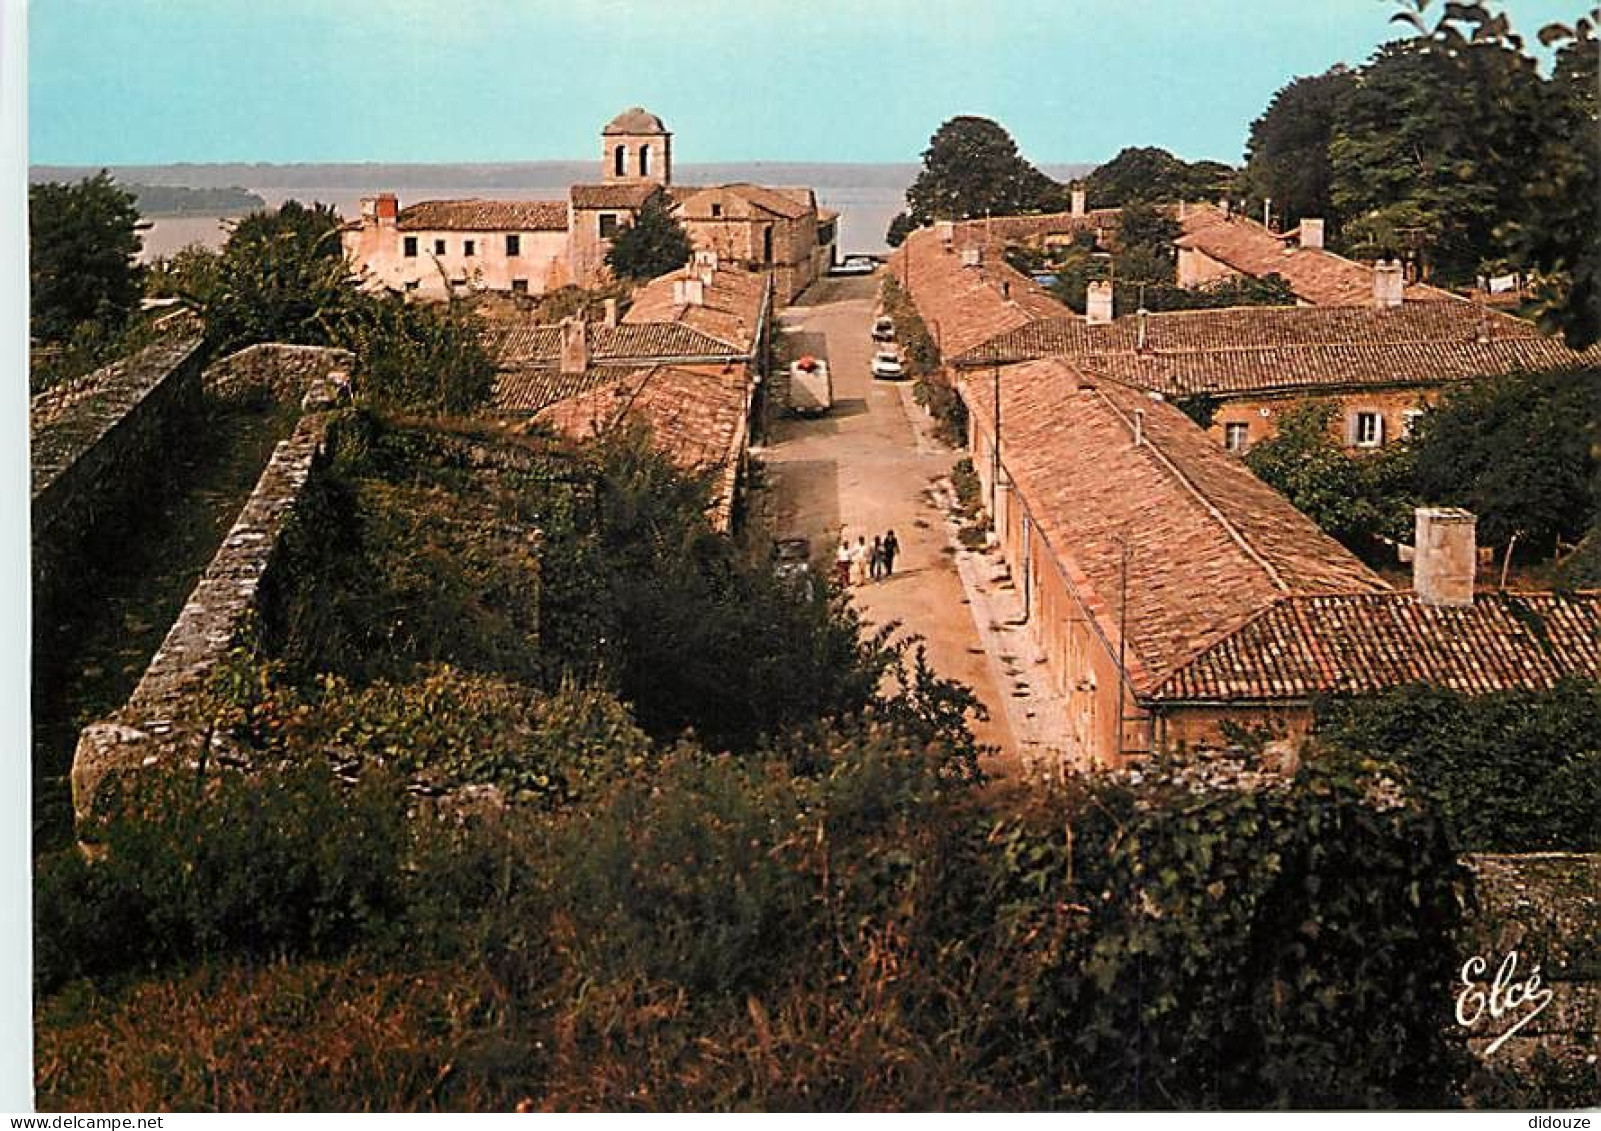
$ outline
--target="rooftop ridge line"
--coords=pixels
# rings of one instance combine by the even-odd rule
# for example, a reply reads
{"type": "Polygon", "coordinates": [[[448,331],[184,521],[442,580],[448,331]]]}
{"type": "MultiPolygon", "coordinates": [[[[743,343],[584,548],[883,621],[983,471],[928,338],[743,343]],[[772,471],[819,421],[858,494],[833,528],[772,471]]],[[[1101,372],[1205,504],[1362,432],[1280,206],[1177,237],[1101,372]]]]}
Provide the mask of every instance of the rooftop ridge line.
{"type": "MultiPolygon", "coordinates": [[[[1141,446],[1149,448],[1154,457],[1204,508],[1251,560],[1257,564],[1282,593],[1291,594],[1292,588],[1209,498],[1161,449],[1147,430],[1141,429],[1141,446]]],[[[1115,402],[1097,388],[1092,390],[1097,398],[1115,413],[1133,435],[1136,426],[1115,402]]]]}

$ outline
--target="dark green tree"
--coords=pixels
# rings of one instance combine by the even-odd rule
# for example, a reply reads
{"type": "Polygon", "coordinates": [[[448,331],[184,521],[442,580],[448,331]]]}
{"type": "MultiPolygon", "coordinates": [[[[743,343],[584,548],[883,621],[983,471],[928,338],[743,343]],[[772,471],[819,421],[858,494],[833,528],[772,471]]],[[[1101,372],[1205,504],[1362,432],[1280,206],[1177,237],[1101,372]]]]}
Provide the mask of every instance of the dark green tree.
{"type": "Polygon", "coordinates": [[[1330,401],[1307,401],[1279,413],[1276,434],[1252,446],[1244,459],[1258,477],[1285,495],[1293,505],[1327,533],[1360,554],[1376,554],[1374,539],[1378,534],[1393,538],[1404,534],[1412,512],[1406,490],[1406,450],[1399,447],[1365,457],[1352,456],[1337,441],[1333,426],[1338,403],[1330,401]]]}
{"type": "Polygon", "coordinates": [[[1477,514],[1480,543],[1505,548],[1515,535],[1524,550],[1550,555],[1557,539],[1576,542],[1597,518],[1598,447],[1601,443],[1601,373],[1583,372],[1568,374],[1520,375],[1474,382],[1450,392],[1418,422],[1411,445],[1414,462],[1413,477],[1418,494],[1430,503],[1464,506],[1477,514]]]}
{"type": "Polygon", "coordinates": [[[1259,208],[1262,201],[1268,198],[1285,225],[1294,225],[1303,217],[1328,218],[1332,216],[1330,142],[1342,111],[1344,100],[1356,84],[1355,74],[1341,64],[1321,75],[1296,78],[1278,91],[1262,115],[1253,122],[1247,146],[1242,182],[1246,195],[1259,208]]]}
{"type": "Polygon", "coordinates": [[[901,211],[893,218],[887,230],[885,238],[887,245],[893,248],[898,247],[903,243],[915,226],[906,212],[901,211]]]}
{"type": "Polygon", "coordinates": [[[620,279],[648,280],[678,269],[689,261],[693,249],[686,231],[671,212],[671,201],[664,192],[657,191],[646,200],[631,225],[621,230],[612,241],[606,257],[607,264],[620,279]]]}
{"type": "Polygon", "coordinates": [[[276,210],[253,213],[241,219],[225,245],[210,298],[202,307],[209,340],[222,352],[258,342],[270,341],[322,345],[332,344],[359,299],[350,270],[344,258],[338,236],[339,214],[330,206],[317,204],[307,207],[292,199],[276,210]]]}
{"type": "Polygon", "coordinates": [[[915,227],[940,219],[959,219],[1048,211],[1065,207],[1067,194],[1063,186],[1045,175],[1020,155],[1013,137],[1001,126],[990,119],[961,115],[944,122],[931,137],[922,157],[923,168],[906,194],[908,220],[915,227]]]}
{"type": "Polygon", "coordinates": [[[73,184],[49,182],[29,186],[30,332],[45,341],[63,341],[80,325],[93,322],[100,331],[113,332],[123,327],[141,299],[142,270],[135,260],[142,244],[135,228],[139,218],[134,195],[118,186],[104,169],[96,175],[73,184]]]}
{"type": "Polygon", "coordinates": [[[1229,189],[1235,174],[1229,166],[1213,161],[1187,162],[1164,149],[1153,147],[1126,147],[1108,162],[1092,171],[1085,180],[1088,197],[1097,207],[1120,207],[1135,200],[1155,203],[1214,198],[1229,189]]]}

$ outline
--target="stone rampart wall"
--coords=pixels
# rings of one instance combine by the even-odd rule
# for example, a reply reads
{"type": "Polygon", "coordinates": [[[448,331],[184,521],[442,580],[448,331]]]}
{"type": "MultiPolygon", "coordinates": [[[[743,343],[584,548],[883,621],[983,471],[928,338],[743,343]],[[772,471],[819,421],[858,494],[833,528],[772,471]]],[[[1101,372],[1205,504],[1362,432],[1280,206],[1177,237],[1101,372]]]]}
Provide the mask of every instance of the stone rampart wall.
{"type": "Polygon", "coordinates": [[[210,758],[226,755],[225,745],[205,732],[192,709],[216,666],[225,658],[254,613],[277,562],[283,531],[324,461],[330,417],[321,413],[304,416],[292,435],[278,445],[247,502],[124,707],[108,719],[88,725],[80,734],[71,772],[74,807],[80,821],[104,808],[107,786],[122,774],[160,765],[204,767],[210,758]]]}
{"type": "Polygon", "coordinates": [[[268,343],[250,346],[216,362],[205,370],[202,381],[205,394],[223,400],[266,400],[278,403],[298,403],[316,385],[336,373],[348,374],[354,362],[354,354],[340,348],[268,343]]]}
{"type": "Polygon", "coordinates": [[[201,399],[201,338],[191,335],[167,338],[96,373],[65,394],[46,392],[35,398],[30,406],[33,570],[36,601],[45,606],[56,587],[69,582],[72,566],[92,534],[109,518],[122,513],[147,490],[170,445],[181,442],[181,430],[201,399]]]}

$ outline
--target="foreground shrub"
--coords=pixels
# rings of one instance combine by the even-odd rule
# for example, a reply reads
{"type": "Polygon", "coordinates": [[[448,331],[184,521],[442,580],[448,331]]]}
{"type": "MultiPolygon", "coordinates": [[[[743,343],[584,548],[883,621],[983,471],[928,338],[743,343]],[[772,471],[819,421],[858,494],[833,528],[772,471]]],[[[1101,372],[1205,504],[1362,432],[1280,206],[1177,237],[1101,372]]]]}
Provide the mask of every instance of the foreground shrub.
{"type": "Polygon", "coordinates": [[[148,774],[105,827],[95,830],[99,859],[89,860],[75,847],[39,859],[35,879],[36,983],[45,991],[70,978],[152,968],[187,959],[224,954],[263,957],[337,952],[363,937],[398,910],[405,834],[403,804],[394,783],[375,779],[353,789],[341,787],[324,767],[310,767],[254,776],[223,774],[202,782],[185,773],[148,774]]]}
{"type": "Polygon", "coordinates": [[[1545,692],[1514,691],[1474,697],[1435,687],[1413,686],[1358,700],[1330,701],[1319,710],[1318,739],[1329,746],[1394,759],[1406,772],[1412,785],[1441,815],[1459,852],[1595,851],[1601,848],[1601,683],[1573,680],[1545,692]]]}

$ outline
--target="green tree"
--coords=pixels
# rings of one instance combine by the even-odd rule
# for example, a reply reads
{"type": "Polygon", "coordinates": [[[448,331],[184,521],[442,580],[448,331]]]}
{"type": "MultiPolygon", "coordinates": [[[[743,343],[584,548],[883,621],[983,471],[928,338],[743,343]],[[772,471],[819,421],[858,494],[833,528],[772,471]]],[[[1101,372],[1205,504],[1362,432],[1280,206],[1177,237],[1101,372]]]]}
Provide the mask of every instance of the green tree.
{"type": "Polygon", "coordinates": [[[606,257],[607,264],[620,279],[648,280],[678,269],[689,261],[693,249],[686,231],[671,212],[672,204],[665,192],[657,191],[644,202],[633,223],[620,231],[612,241],[606,257]]]}
{"type": "Polygon", "coordinates": [[[1549,555],[1556,540],[1577,541],[1597,518],[1601,505],[1596,493],[1601,467],[1601,376],[1592,371],[1567,374],[1519,375],[1478,381],[1455,388],[1417,422],[1411,444],[1416,492],[1429,502],[1467,507],[1477,515],[1480,543],[1505,548],[1515,535],[1526,550],[1549,555]]]}
{"type": "Polygon", "coordinates": [[[62,341],[87,322],[104,332],[117,332],[139,306],[143,273],[136,260],[141,244],[136,228],[139,217],[134,195],[118,186],[104,169],[94,176],[70,185],[50,181],[29,186],[30,332],[44,341],[62,341]]]}
{"type": "Polygon", "coordinates": [[[1022,157],[1013,138],[1003,127],[988,118],[960,116],[946,120],[932,136],[922,156],[923,167],[906,194],[907,214],[910,224],[918,227],[938,219],[963,219],[1046,211],[1065,207],[1066,190],[1022,157]]]}
{"type": "Polygon", "coordinates": [[[224,247],[213,293],[202,309],[209,339],[221,353],[263,341],[321,345],[333,344],[359,298],[338,237],[339,216],[333,207],[317,204],[307,207],[291,199],[276,210],[251,213],[239,221],[224,247]]]}
{"type": "Polygon", "coordinates": [[[1403,445],[1366,457],[1352,456],[1337,441],[1333,426],[1339,405],[1332,401],[1305,401],[1279,413],[1276,434],[1252,446],[1244,459],[1254,473],[1277,490],[1324,531],[1359,554],[1374,555],[1376,534],[1394,538],[1404,533],[1412,512],[1406,490],[1407,453],[1403,445]]]}
{"type": "Polygon", "coordinates": [[[902,210],[893,218],[886,232],[885,240],[887,245],[892,248],[899,247],[915,227],[910,217],[906,212],[902,210]]]}
{"type": "Polygon", "coordinates": [[[1188,162],[1159,147],[1126,147],[1108,162],[1092,171],[1085,180],[1088,197],[1097,207],[1120,207],[1132,201],[1155,203],[1214,198],[1229,188],[1235,173],[1229,166],[1213,161],[1188,162]]]}
{"type": "MultiPolygon", "coordinates": [[[[1574,680],[1545,692],[1517,691],[1474,697],[1436,687],[1406,687],[1379,696],[1321,704],[1318,714],[1318,743],[1398,763],[1409,775],[1413,789],[1441,815],[1458,852],[1594,851],[1601,848],[1601,683],[1574,680]]],[[[1523,615],[1538,635],[1538,613],[1525,609],[1523,615]]]]}
{"type": "Polygon", "coordinates": [[[1341,64],[1321,75],[1296,78],[1277,92],[1262,115],[1253,122],[1247,144],[1242,183],[1248,197],[1258,206],[1268,198],[1286,225],[1297,223],[1302,217],[1328,218],[1332,217],[1330,141],[1342,114],[1344,101],[1357,82],[1354,73],[1341,64]]]}

